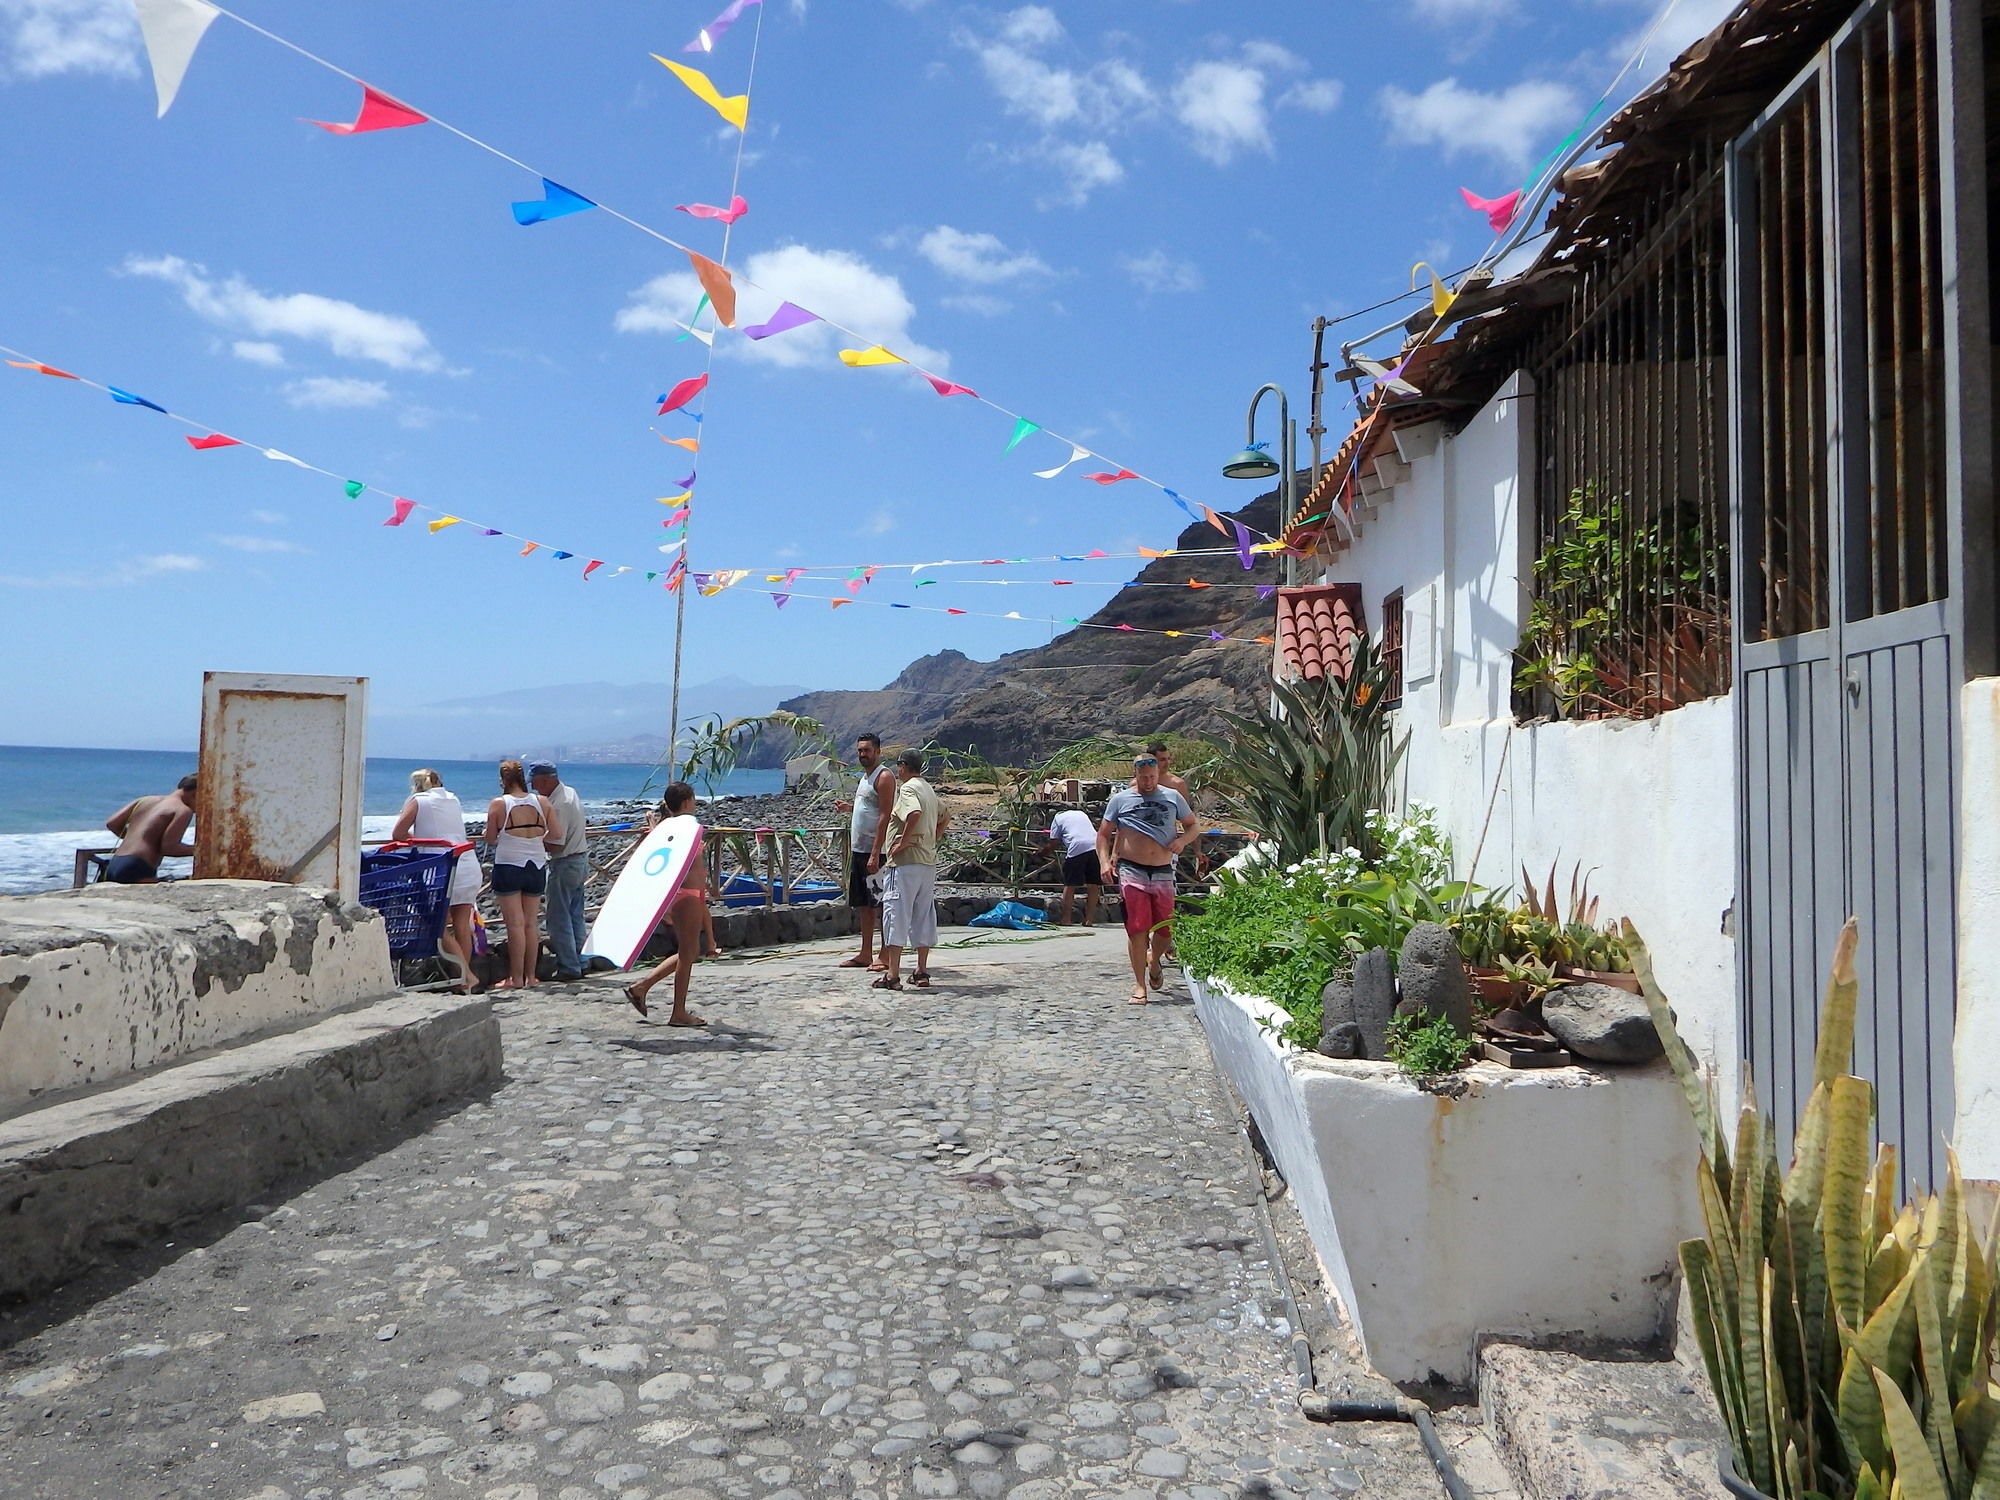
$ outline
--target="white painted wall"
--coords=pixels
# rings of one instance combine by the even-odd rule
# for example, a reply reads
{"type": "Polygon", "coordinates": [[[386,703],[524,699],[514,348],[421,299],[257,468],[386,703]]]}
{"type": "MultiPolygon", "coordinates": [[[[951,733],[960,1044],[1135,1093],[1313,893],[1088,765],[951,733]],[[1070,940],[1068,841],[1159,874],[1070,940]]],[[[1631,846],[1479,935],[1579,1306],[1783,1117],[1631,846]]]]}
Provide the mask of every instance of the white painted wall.
{"type": "Polygon", "coordinates": [[[1664,1329],[1679,1242],[1700,1230],[1694,1190],[1695,1137],[1684,1099],[1664,1062],[1636,1068],[1569,1068],[1515,1072],[1482,1062],[1459,1074],[1465,1093],[1451,1098],[1419,1090],[1390,1063],[1328,1059],[1286,1047],[1263,1024],[1277,1007],[1190,984],[1218,1063],[1241,1092],[1296,1200],[1326,1272],[1376,1369],[1395,1382],[1435,1378],[1469,1386],[1482,1333],[1541,1339],[1563,1333],[1631,1342],[1650,1338],[1664,1329]]]}
{"type": "Polygon", "coordinates": [[[190,881],[156,886],[95,886],[43,896],[0,897],[0,1114],[24,1106],[49,1093],[104,1083],[200,1050],[322,1016],[395,990],[383,923],[372,910],[343,903],[330,891],[245,881],[190,881]]]}
{"type": "Polygon", "coordinates": [[[1958,919],[1958,1015],[1954,1054],[1957,1122],[1954,1139],[1964,1173],[1971,1178],[2000,1179],[2000,678],[1976,678],[1961,689],[1960,856],[1958,919]]]}
{"type": "Polygon", "coordinates": [[[1453,438],[1434,423],[1398,434],[1409,477],[1373,496],[1354,539],[1326,567],[1323,581],[1360,582],[1368,626],[1379,627],[1382,599],[1400,588],[1406,600],[1406,656],[1433,657],[1437,669],[1426,678],[1408,675],[1398,724],[1408,737],[1402,779],[1405,799],[1436,805],[1454,846],[1458,872],[1487,885],[1518,885],[1524,866],[1540,881],[1557,866],[1559,893],[1566,893],[1573,865],[1584,866],[1605,918],[1630,916],[1645,938],[1689,1042],[1716,1070],[1724,1098],[1733,1098],[1739,1069],[1732,910],[1736,877],[1734,733],[1730,699],[1713,699],[1645,721],[1607,720],[1515,727],[1511,710],[1512,653],[1526,609],[1533,540],[1522,476],[1532,472],[1531,395],[1518,374],[1453,438]],[[1435,599],[1431,646],[1411,651],[1410,599],[1435,599]]]}

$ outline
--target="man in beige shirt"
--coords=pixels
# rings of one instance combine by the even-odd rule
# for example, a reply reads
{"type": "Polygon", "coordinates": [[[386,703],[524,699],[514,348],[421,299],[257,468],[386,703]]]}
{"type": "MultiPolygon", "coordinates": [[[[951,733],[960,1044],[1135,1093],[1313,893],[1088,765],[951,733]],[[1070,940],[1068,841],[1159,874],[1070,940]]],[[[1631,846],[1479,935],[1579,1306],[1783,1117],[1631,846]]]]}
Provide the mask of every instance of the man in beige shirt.
{"type": "Polygon", "coordinates": [[[882,846],[883,962],[886,970],[871,986],[889,990],[901,989],[900,964],[904,947],[916,948],[916,966],[911,976],[912,987],[929,988],[928,957],[937,937],[935,897],[938,841],[948,823],[936,793],[923,776],[925,761],[920,750],[909,748],[899,752],[896,765],[897,787],[882,846]]]}

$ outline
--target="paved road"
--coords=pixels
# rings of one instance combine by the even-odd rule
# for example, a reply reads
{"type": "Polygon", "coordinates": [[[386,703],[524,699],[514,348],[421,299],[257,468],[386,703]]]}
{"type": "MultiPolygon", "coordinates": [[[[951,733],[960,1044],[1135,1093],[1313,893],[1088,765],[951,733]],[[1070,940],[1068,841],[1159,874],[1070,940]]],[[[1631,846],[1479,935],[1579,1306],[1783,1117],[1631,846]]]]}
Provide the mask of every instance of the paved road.
{"type": "Polygon", "coordinates": [[[939,953],[937,990],[888,997],[817,950],[703,966],[695,1005],[716,1023],[705,1035],[639,1024],[609,986],[543,992],[502,1006],[509,1083],[387,1152],[298,1195],[0,1354],[0,1495],[211,1500],[370,1500],[406,1496],[525,1500],[1156,1496],[1177,1500],[1439,1494],[1407,1427],[1319,1427],[1299,1417],[1280,1299],[1261,1253],[1252,1175],[1186,999],[1128,1008],[1120,935],[1102,932],[939,953]]]}

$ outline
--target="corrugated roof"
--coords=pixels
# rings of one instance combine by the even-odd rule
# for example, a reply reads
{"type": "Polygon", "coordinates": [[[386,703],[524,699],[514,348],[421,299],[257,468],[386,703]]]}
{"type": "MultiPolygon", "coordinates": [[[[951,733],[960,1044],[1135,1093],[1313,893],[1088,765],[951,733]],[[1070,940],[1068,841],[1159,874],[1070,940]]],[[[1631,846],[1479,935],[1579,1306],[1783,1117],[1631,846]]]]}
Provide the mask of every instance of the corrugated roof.
{"type": "Polygon", "coordinates": [[[1285,665],[1298,676],[1310,679],[1325,677],[1344,678],[1351,664],[1351,640],[1364,627],[1359,583],[1332,584],[1281,588],[1277,596],[1278,644],[1285,665]]]}

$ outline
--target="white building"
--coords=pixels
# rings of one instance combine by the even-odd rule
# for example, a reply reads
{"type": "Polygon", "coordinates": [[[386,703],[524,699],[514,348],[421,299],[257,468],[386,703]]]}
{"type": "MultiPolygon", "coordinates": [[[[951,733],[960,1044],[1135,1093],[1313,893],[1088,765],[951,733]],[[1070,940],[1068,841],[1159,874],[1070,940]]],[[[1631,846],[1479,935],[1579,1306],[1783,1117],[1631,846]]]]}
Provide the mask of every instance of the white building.
{"type": "Polygon", "coordinates": [[[1733,1091],[1746,1063],[1782,1122],[1803,1103],[1820,988],[1840,922],[1860,916],[1864,1022],[1856,1066],[1878,1084],[1883,1137],[1901,1146],[1911,1175],[1941,1175],[1940,1140],[1953,1135],[1969,1175],[2000,1178],[2000,679],[1996,673],[1991,194],[1996,130],[1983,53],[2000,33],[1991,0],[1752,0],[1605,129],[1611,154],[1571,172],[1533,268],[1462,298],[1448,339],[1417,348],[1403,376],[1420,394],[1381,393],[1320,477],[1287,534],[1315,546],[1310,586],[1280,594],[1279,671],[1317,671],[1348,612],[1400,654],[1405,795],[1440,807],[1465,874],[1493,886],[1582,865],[1607,911],[1637,922],[1688,1035],[1733,1091]]]}

